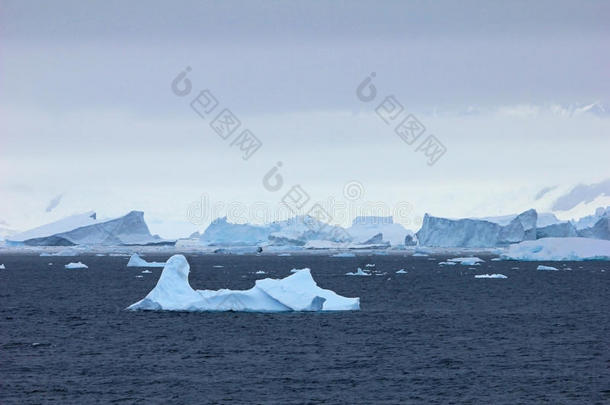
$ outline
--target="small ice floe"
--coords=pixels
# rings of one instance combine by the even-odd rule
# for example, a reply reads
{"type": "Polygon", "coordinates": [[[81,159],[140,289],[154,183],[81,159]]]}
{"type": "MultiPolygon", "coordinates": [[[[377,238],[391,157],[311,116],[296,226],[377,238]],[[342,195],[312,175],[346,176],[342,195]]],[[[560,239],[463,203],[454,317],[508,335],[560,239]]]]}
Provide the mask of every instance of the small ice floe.
{"type": "Polygon", "coordinates": [[[482,262],[484,262],[485,261],[477,257],[457,257],[459,258],[454,258],[447,260],[449,261],[458,263],[462,265],[472,266],[474,265],[478,265],[482,262]]]}
{"type": "Polygon", "coordinates": [[[501,258],[497,257],[499,258],[492,258],[491,261],[501,261],[501,258]]]}
{"type": "Polygon", "coordinates": [[[332,257],[346,258],[350,257],[354,257],[357,256],[353,253],[345,252],[341,252],[343,253],[338,253],[331,256],[332,257]]]}
{"type": "Polygon", "coordinates": [[[224,266],[222,265],[213,265],[213,268],[224,268],[224,266]]]}
{"type": "Polygon", "coordinates": [[[139,278],[143,278],[143,276],[141,275],[137,275],[134,277],[139,278]]]}
{"type": "Polygon", "coordinates": [[[140,273],[149,274],[153,272],[149,270],[144,270],[140,273]]]}
{"type": "Polygon", "coordinates": [[[502,274],[482,274],[480,275],[476,275],[473,277],[478,278],[484,278],[501,279],[507,279],[508,277],[502,274]]]}
{"type": "Polygon", "coordinates": [[[48,265],[51,266],[54,264],[51,262],[49,262],[48,265]]]}
{"type": "Polygon", "coordinates": [[[276,255],[279,257],[284,257],[291,256],[291,254],[289,253],[283,253],[276,255]]]}
{"type": "Polygon", "coordinates": [[[72,262],[67,264],[64,267],[67,269],[86,269],[89,267],[81,262],[75,262],[77,263],[72,262]]]}
{"type": "Polygon", "coordinates": [[[419,253],[415,253],[411,256],[416,257],[427,257],[428,255],[429,254],[421,253],[417,252],[419,253]]]}
{"type": "Polygon", "coordinates": [[[369,276],[372,274],[363,271],[361,268],[358,268],[356,272],[351,272],[345,273],[345,275],[352,276],[369,276]]]}
{"type": "Polygon", "coordinates": [[[458,264],[455,262],[450,262],[444,261],[446,262],[439,262],[438,264],[442,266],[446,266],[448,265],[450,266],[458,264]]]}
{"type": "Polygon", "coordinates": [[[137,253],[131,256],[128,263],[127,262],[127,267],[164,267],[166,263],[162,262],[148,262],[140,257],[137,253]]]}
{"type": "Polygon", "coordinates": [[[95,256],[102,257],[102,256],[106,256],[106,255],[102,253],[99,253],[95,254],[95,256]]]}
{"type": "Polygon", "coordinates": [[[375,264],[366,264],[365,267],[368,268],[372,268],[376,266],[375,264]]]}
{"type": "Polygon", "coordinates": [[[266,272],[261,270],[257,271],[253,274],[266,274],[266,272]]]}
{"type": "Polygon", "coordinates": [[[407,274],[407,271],[403,270],[405,269],[401,269],[397,271],[396,270],[396,274],[407,274]]]}
{"type": "Polygon", "coordinates": [[[290,270],[291,273],[295,273],[301,270],[302,269],[294,269],[290,270]]]}
{"type": "Polygon", "coordinates": [[[0,269],[6,269],[4,264],[0,264],[0,269]]]}
{"type": "Polygon", "coordinates": [[[510,269],[515,270],[519,270],[519,267],[513,267],[510,269]]]}
{"type": "Polygon", "coordinates": [[[558,271],[558,269],[554,267],[550,266],[540,265],[538,265],[537,270],[546,271],[558,271]]]}

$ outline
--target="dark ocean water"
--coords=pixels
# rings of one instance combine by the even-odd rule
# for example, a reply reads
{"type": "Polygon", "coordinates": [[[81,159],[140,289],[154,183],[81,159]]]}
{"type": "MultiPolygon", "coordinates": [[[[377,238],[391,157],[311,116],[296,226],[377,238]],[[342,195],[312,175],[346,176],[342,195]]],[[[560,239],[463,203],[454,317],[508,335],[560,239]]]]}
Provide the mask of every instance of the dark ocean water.
{"type": "MultiPolygon", "coordinates": [[[[318,285],[343,295],[361,297],[362,312],[261,314],[249,313],[206,313],[128,312],[123,309],[146,295],[156,284],[161,268],[136,279],[143,269],[125,267],[128,257],[51,257],[1,255],[7,270],[0,270],[0,404],[48,403],[280,403],[384,403],[579,404],[610,403],[610,262],[565,263],[572,271],[535,271],[537,263],[488,261],[472,270],[467,265],[442,268],[436,264],[448,256],[426,257],[379,256],[336,258],[324,256],[271,256],[187,255],[191,267],[190,284],[195,288],[250,288],[256,278],[288,276],[291,268],[310,267],[318,285]],[[374,262],[377,270],[388,274],[368,277],[347,277],[344,273],[374,262]],[[63,264],[79,260],[90,266],[85,270],[64,270],[63,264]],[[508,279],[474,279],[474,274],[503,273],[508,279]],[[405,275],[395,274],[401,267],[409,272],[405,275]],[[256,270],[266,270],[268,275],[254,275],[256,270]]],[[[147,255],[146,260],[165,260],[167,256],[147,255]]]]}

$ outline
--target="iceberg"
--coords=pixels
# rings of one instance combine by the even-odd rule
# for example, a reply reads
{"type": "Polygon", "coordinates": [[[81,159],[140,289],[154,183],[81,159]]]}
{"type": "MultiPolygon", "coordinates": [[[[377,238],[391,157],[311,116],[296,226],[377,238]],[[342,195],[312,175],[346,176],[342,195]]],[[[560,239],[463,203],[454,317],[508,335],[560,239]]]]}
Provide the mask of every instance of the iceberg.
{"type": "Polygon", "coordinates": [[[458,264],[471,266],[476,265],[480,265],[478,264],[485,261],[477,257],[457,257],[459,258],[448,259],[449,262],[460,263],[458,264]]]}
{"type": "Polygon", "coordinates": [[[515,216],[505,225],[481,219],[452,219],[436,217],[425,214],[422,226],[416,235],[420,245],[434,247],[460,247],[483,248],[501,246],[526,240],[532,240],[536,238],[536,232],[537,212],[532,209],[515,216]]]}
{"type": "Polygon", "coordinates": [[[558,269],[554,267],[551,266],[539,265],[537,266],[537,270],[542,271],[558,271],[558,269]]]}
{"type": "Polygon", "coordinates": [[[407,271],[403,270],[405,269],[401,269],[397,271],[396,270],[396,274],[407,274],[407,271]]]}
{"type": "Polygon", "coordinates": [[[5,270],[3,269],[7,269],[6,268],[4,264],[0,264],[0,269],[5,270]]]}
{"type": "Polygon", "coordinates": [[[403,245],[407,236],[412,238],[413,233],[405,228],[400,224],[394,222],[392,216],[357,216],[353,221],[351,227],[347,228],[347,232],[355,242],[366,245],[371,244],[388,244],[394,246],[403,245]]]}
{"type": "Polygon", "coordinates": [[[353,253],[345,252],[341,252],[343,253],[337,253],[331,256],[331,257],[344,258],[348,258],[355,257],[357,256],[353,253]]]}
{"type": "Polygon", "coordinates": [[[443,262],[439,262],[438,264],[442,266],[450,265],[449,266],[455,265],[458,263],[449,261],[445,261],[443,262]]]}
{"type": "Polygon", "coordinates": [[[133,254],[130,258],[128,264],[127,262],[127,267],[164,267],[166,263],[160,262],[148,262],[140,257],[138,254],[133,254]]]}
{"type": "Polygon", "coordinates": [[[132,211],[124,216],[114,219],[99,222],[95,213],[88,213],[71,217],[13,236],[11,240],[12,243],[20,243],[30,246],[59,246],[92,245],[172,245],[176,242],[162,240],[158,235],[151,235],[144,219],[144,213],[140,211],[132,211]]]}
{"type": "Polygon", "coordinates": [[[527,261],[571,261],[594,260],[610,260],[610,241],[595,239],[576,237],[571,238],[546,238],[533,241],[525,241],[518,244],[510,245],[501,256],[503,259],[527,261]]]}
{"type": "Polygon", "coordinates": [[[508,277],[502,274],[482,274],[480,275],[476,275],[473,277],[478,278],[483,278],[500,279],[507,279],[508,277]]]}
{"type": "Polygon", "coordinates": [[[140,273],[147,274],[149,274],[153,272],[149,270],[144,270],[140,273]]]}
{"type": "Polygon", "coordinates": [[[89,267],[81,262],[75,262],[77,263],[72,262],[67,264],[64,267],[67,269],[86,269],[89,267]]]}
{"type": "MultiPolygon", "coordinates": [[[[341,227],[326,224],[310,216],[298,216],[281,221],[276,221],[268,224],[260,225],[229,223],[226,217],[218,218],[211,223],[201,236],[200,242],[207,245],[242,246],[250,246],[264,244],[270,244],[276,246],[304,246],[310,241],[318,241],[340,243],[351,241],[349,237],[341,227]]],[[[321,248],[330,248],[325,243],[321,248]]]]}
{"type": "Polygon", "coordinates": [[[360,310],[359,298],[351,298],[343,297],[330,290],[326,290],[318,287],[311,275],[310,269],[303,269],[283,279],[272,279],[268,278],[256,281],[255,286],[248,290],[193,290],[189,284],[188,279],[190,267],[184,255],[173,255],[167,262],[156,285],[145,298],[129,306],[128,310],[204,311],[284,312],[291,311],[327,311],[360,310]]]}
{"type": "Polygon", "coordinates": [[[356,272],[351,272],[345,273],[345,275],[352,276],[369,276],[372,274],[363,271],[361,268],[358,268],[356,272]]]}

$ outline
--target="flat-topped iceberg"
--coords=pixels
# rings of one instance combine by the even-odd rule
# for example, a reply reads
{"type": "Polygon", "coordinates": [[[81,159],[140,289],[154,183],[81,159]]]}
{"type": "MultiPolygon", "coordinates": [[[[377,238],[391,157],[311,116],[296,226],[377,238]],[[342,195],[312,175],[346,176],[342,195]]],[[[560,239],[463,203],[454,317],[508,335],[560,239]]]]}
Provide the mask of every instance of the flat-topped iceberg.
{"type": "Polygon", "coordinates": [[[67,264],[64,267],[67,269],[86,269],[89,267],[81,262],[75,262],[77,263],[72,262],[67,264]]]}
{"type": "Polygon", "coordinates": [[[474,265],[480,265],[478,264],[485,261],[477,257],[459,257],[457,258],[448,259],[449,262],[460,263],[458,264],[471,266],[474,265]]]}
{"type": "Polygon", "coordinates": [[[555,267],[542,265],[538,265],[540,266],[537,266],[537,270],[542,271],[557,271],[559,270],[555,267]]]}
{"type": "Polygon", "coordinates": [[[501,257],[505,259],[527,261],[571,261],[594,260],[610,260],[610,241],[604,240],[575,237],[573,238],[547,238],[531,241],[525,241],[508,247],[501,257]]]}
{"type": "Polygon", "coordinates": [[[127,267],[164,267],[166,263],[162,262],[148,262],[140,257],[137,253],[131,256],[129,262],[127,263],[127,267]]]}
{"type": "Polygon", "coordinates": [[[129,310],[205,311],[283,312],[292,311],[325,311],[360,310],[359,298],[351,298],[343,297],[330,290],[323,289],[317,286],[311,275],[310,270],[306,268],[296,272],[283,279],[272,279],[268,278],[256,281],[255,286],[248,290],[193,290],[188,281],[190,267],[184,255],[174,255],[168,260],[154,289],[143,299],[128,307],[129,310]]]}
{"type": "Polygon", "coordinates": [[[480,275],[476,275],[473,277],[478,278],[483,278],[500,279],[507,279],[508,277],[502,274],[482,274],[480,275]]]}

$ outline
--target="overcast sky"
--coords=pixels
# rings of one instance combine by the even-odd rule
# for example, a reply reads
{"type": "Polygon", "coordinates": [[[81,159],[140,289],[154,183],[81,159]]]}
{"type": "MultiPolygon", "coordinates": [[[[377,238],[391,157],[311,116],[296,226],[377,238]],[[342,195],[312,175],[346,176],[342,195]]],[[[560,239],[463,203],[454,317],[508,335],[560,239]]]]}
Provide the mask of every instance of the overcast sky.
{"type": "Polygon", "coordinates": [[[610,100],[610,3],[601,1],[316,2],[285,2],[1,1],[0,14],[0,220],[19,230],[77,212],[96,210],[102,216],[117,216],[131,209],[143,209],[152,228],[167,237],[206,225],[170,227],[185,220],[187,208],[204,194],[215,202],[276,205],[292,185],[299,184],[316,200],[343,199],[344,184],[354,180],[362,185],[364,193],[358,201],[382,201],[391,206],[408,201],[414,215],[481,216],[508,213],[527,207],[541,188],[597,182],[609,177],[608,164],[610,118],[587,113],[569,117],[558,106],[571,107],[610,100]],[[188,105],[201,90],[210,89],[220,102],[219,108],[229,108],[264,144],[248,161],[241,160],[241,153],[209,128],[210,118],[203,120],[188,105]],[[433,133],[448,151],[431,167],[422,152],[402,141],[374,111],[379,103],[391,94],[426,126],[424,137],[433,133]],[[285,187],[272,193],[262,186],[262,177],[280,160],[285,187]],[[367,104],[356,97],[356,87],[373,71],[377,98],[367,104]],[[192,92],[181,98],[171,92],[171,81],[188,66],[192,92]]]}

